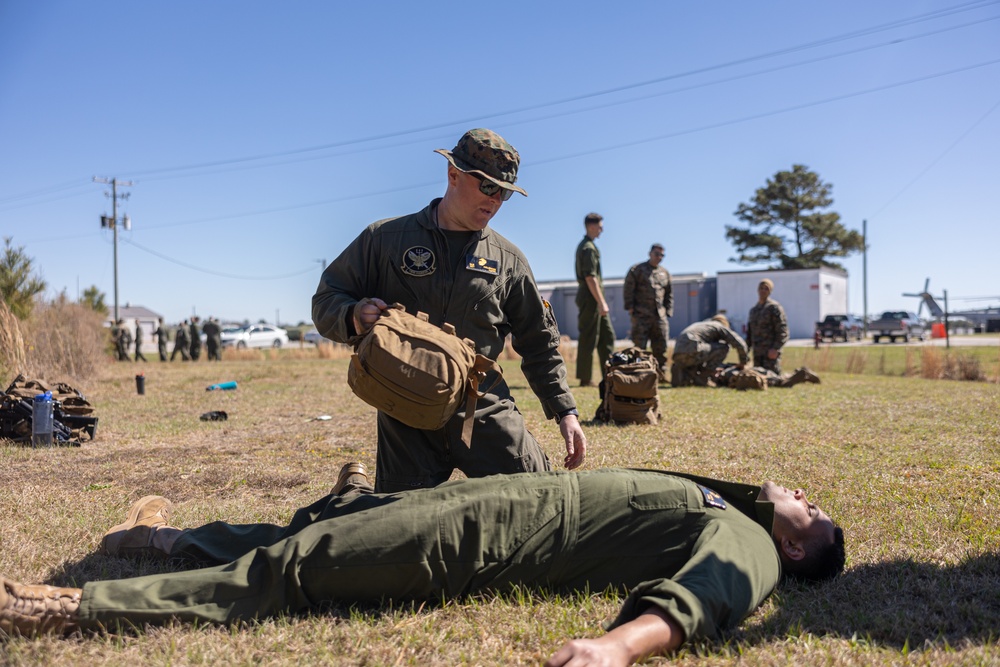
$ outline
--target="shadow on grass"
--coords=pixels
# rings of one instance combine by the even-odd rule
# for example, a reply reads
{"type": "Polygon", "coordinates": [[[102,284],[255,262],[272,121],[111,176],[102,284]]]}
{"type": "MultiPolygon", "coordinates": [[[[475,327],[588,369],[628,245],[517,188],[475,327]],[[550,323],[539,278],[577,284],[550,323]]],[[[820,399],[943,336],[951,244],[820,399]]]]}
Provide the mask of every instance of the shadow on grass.
{"type": "Polygon", "coordinates": [[[897,648],[917,648],[927,643],[946,642],[953,646],[964,640],[972,642],[996,641],[1000,633],[1000,553],[990,553],[968,559],[957,565],[938,565],[907,560],[899,560],[855,567],[833,582],[813,587],[787,583],[776,592],[777,611],[755,627],[748,628],[744,639],[752,642],[808,632],[816,636],[837,636],[847,639],[854,637],[897,648]]]}

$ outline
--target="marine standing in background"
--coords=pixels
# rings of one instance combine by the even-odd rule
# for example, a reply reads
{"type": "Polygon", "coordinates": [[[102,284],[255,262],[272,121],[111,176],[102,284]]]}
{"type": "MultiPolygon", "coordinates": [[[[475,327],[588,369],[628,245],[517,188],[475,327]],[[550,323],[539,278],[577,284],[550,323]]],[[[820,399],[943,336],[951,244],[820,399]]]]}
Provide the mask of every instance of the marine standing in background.
{"type": "Polygon", "coordinates": [[[203,331],[206,335],[207,360],[211,361],[221,361],[221,329],[215,319],[209,317],[203,327],[203,331]]]}
{"type": "Polygon", "coordinates": [[[141,350],[144,338],[144,331],[138,319],[137,318],[135,328],[135,337],[134,341],[135,349],[135,361],[139,362],[140,358],[144,362],[148,361],[143,355],[141,350]]]}
{"type": "Polygon", "coordinates": [[[117,361],[125,361],[129,360],[124,348],[123,325],[122,320],[118,319],[111,327],[111,336],[115,351],[115,357],[117,361]]]}
{"type": "Polygon", "coordinates": [[[189,336],[190,356],[192,361],[197,361],[200,357],[202,347],[202,343],[200,335],[200,331],[198,326],[199,318],[196,316],[192,316],[189,328],[189,336]]]}
{"type": "Polygon", "coordinates": [[[163,325],[163,319],[161,316],[158,320],[158,325],[156,329],[153,333],[157,340],[158,353],[161,362],[165,362],[168,360],[167,355],[167,351],[168,335],[163,325]]]}
{"type": "MultiPolygon", "coordinates": [[[[419,212],[372,223],[325,269],[312,302],[313,321],[322,337],[349,344],[371,328],[391,302],[401,303],[411,314],[422,310],[433,325],[453,324],[459,337],[472,340],[477,352],[494,361],[502,353],[507,337],[521,358],[521,368],[547,419],[556,419],[566,449],[565,466],[573,470],[585,459],[586,439],[579,422],[575,398],[568,387],[566,365],[559,351],[559,330],[550,305],[541,297],[524,253],[492,227],[491,220],[513,193],[526,194],[515,182],[521,156],[498,134],[482,128],[464,133],[453,150],[436,150],[448,160],[446,193],[419,212]]],[[[439,430],[412,428],[383,411],[377,413],[376,491],[393,492],[440,485],[458,468],[469,477],[550,470],[549,460],[535,437],[529,432],[505,382],[490,371],[481,386],[489,389],[474,403],[475,428],[471,448],[462,442],[464,406],[439,430]]]]}
{"type": "Polygon", "coordinates": [[[190,360],[189,345],[190,345],[188,329],[188,320],[185,319],[178,327],[175,333],[175,341],[174,348],[171,355],[170,360],[173,361],[177,354],[181,354],[182,361],[186,361],[190,360]]]}
{"type": "Polygon", "coordinates": [[[759,302],[750,309],[747,326],[747,343],[753,353],[754,366],[761,367],[781,374],[780,360],[782,347],[789,339],[787,320],[783,309],[778,302],[770,298],[774,283],[769,279],[762,279],[757,288],[759,302]]]}
{"type": "Polygon", "coordinates": [[[601,367],[614,351],[615,335],[609,315],[609,307],[604,296],[600,254],[594,242],[603,231],[603,217],[595,212],[585,216],[585,236],[576,249],[575,269],[578,286],[576,297],[576,304],[578,308],[578,338],[576,375],[581,387],[593,386],[593,354],[596,345],[598,360],[601,367]]]}
{"type": "Polygon", "coordinates": [[[129,356],[129,353],[133,342],[132,335],[128,327],[125,325],[123,320],[119,320],[119,324],[121,343],[121,350],[122,360],[127,361],[132,361],[129,356]]]}
{"type": "Polygon", "coordinates": [[[631,267],[626,276],[623,288],[624,307],[631,317],[631,338],[635,346],[644,350],[648,341],[658,366],[658,378],[660,382],[667,382],[667,362],[666,358],[669,335],[669,324],[668,319],[673,313],[673,299],[670,273],[660,265],[664,256],[664,246],[655,242],[651,247],[648,260],[631,267]]]}

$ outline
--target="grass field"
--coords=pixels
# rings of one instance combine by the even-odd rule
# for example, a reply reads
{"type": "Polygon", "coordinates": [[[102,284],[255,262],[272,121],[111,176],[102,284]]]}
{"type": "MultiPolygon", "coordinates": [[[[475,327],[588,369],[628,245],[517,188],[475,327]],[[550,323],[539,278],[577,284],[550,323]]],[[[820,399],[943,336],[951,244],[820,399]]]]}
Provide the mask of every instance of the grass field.
{"type": "MultiPolygon", "coordinates": [[[[897,347],[870,353],[861,369],[848,350],[788,350],[786,368],[805,362],[821,372],[823,384],[755,392],[690,388],[661,390],[663,422],[653,427],[585,426],[590,443],[586,467],[627,466],[671,469],[751,482],[769,479],[802,487],[845,528],[848,541],[848,572],[836,582],[814,588],[783,586],[733,634],[722,641],[688,647],[668,662],[685,665],[995,665],[1000,657],[1000,384],[922,379],[919,370],[922,360],[897,347]]],[[[251,355],[214,364],[145,364],[146,396],[136,395],[133,364],[115,364],[82,390],[98,409],[97,439],[78,448],[33,449],[0,443],[0,573],[17,580],[65,585],[163,571],[171,565],[97,556],[98,539],[143,494],[162,494],[175,501],[174,523],[183,528],[219,519],[234,522],[283,522],[299,507],[327,493],[342,463],[353,459],[374,465],[374,413],[347,388],[345,359],[323,359],[310,349],[251,355]],[[205,392],[208,383],[237,380],[236,392],[205,392]],[[200,413],[225,409],[228,422],[201,422],[200,413]]],[[[501,596],[484,596],[440,606],[349,609],[228,628],[181,625],[144,629],[125,636],[19,639],[0,644],[3,665],[512,665],[541,663],[568,637],[598,636],[622,600],[600,592],[565,597],[520,589],[501,596]]],[[[529,426],[554,462],[563,457],[555,423],[546,421],[513,360],[502,363],[529,426]]],[[[975,351],[985,375],[995,380],[1000,359],[996,347],[975,351]]],[[[575,389],[582,416],[592,415],[598,403],[597,389],[575,389]]]]}

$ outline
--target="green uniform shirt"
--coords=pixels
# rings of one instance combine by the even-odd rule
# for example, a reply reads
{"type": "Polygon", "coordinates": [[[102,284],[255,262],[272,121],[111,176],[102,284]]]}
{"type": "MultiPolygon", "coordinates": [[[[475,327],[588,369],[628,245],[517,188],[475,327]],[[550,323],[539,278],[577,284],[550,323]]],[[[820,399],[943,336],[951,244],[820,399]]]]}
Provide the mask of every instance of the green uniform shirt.
{"type": "Polygon", "coordinates": [[[603,285],[600,253],[593,239],[585,235],[583,239],[577,246],[575,261],[575,269],[578,286],[576,301],[578,306],[587,301],[595,302],[585,279],[589,277],[595,277],[599,288],[603,294],[603,285]]]}
{"type": "MultiPolygon", "coordinates": [[[[473,234],[457,265],[449,266],[447,238],[434,222],[432,212],[441,199],[436,199],[422,211],[407,216],[379,221],[369,226],[325,269],[312,302],[314,323],[321,335],[339,342],[349,343],[354,333],[350,319],[355,303],[366,297],[377,297],[389,304],[400,302],[410,313],[427,312],[430,322],[437,325],[448,322],[455,326],[459,337],[473,339],[478,352],[494,360],[499,356],[509,333],[515,350],[522,358],[521,367],[548,418],[577,406],[568,386],[564,362],[558,350],[559,332],[551,307],[540,295],[526,258],[516,246],[489,227],[473,234]]],[[[495,393],[507,397],[506,386],[497,386],[495,393]]],[[[488,387],[493,381],[492,373],[484,383],[488,387]]]]}

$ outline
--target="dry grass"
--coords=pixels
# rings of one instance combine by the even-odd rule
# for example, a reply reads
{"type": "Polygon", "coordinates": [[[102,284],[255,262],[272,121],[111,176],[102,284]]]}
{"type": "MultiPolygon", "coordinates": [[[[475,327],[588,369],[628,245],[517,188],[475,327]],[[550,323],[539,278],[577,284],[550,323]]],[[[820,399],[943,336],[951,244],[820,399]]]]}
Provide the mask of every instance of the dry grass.
{"type": "MultiPolygon", "coordinates": [[[[869,359],[866,375],[843,373],[848,354],[832,353],[822,383],[760,393],[690,388],[661,390],[663,421],[654,427],[585,426],[591,444],[586,468],[619,465],[693,471],[752,482],[767,478],[801,485],[845,527],[849,545],[848,572],[837,582],[816,588],[782,587],[731,636],[685,649],[670,665],[931,665],[1000,664],[1000,514],[1000,385],[981,382],[953,382],[902,376],[905,355],[879,350],[893,376],[876,376],[869,359]]],[[[96,440],[77,448],[32,449],[0,444],[0,572],[16,579],[65,585],[168,570],[172,565],[101,557],[94,552],[99,538],[142,495],[158,492],[175,500],[175,523],[185,528],[221,518],[231,522],[284,522],[298,508],[328,492],[343,461],[374,463],[374,411],[353,396],[346,384],[346,359],[321,359],[322,351],[306,347],[216,363],[145,363],[146,396],[135,394],[134,364],[114,364],[81,386],[100,418],[96,440]],[[238,380],[236,392],[205,392],[207,384],[238,380]],[[200,422],[201,412],[227,410],[227,422],[200,422]]],[[[621,603],[616,596],[598,593],[559,597],[523,590],[419,608],[347,609],[228,628],[175,625],[119,636],[9,641],[0,647],[0,662],[13,665],[148,664],[193,665],[537,665],[568,637],[596,636],[621,603]]],[[[504,368],[529,426],[553,461],[562,459],[559,439],[512,362],[504,368]]],[[[575,389],[582,416],[592,415],[598,404],[597,388],[575,389]]]]}

